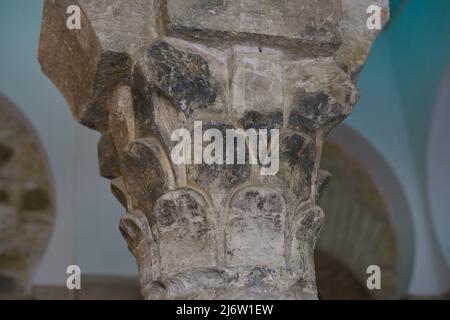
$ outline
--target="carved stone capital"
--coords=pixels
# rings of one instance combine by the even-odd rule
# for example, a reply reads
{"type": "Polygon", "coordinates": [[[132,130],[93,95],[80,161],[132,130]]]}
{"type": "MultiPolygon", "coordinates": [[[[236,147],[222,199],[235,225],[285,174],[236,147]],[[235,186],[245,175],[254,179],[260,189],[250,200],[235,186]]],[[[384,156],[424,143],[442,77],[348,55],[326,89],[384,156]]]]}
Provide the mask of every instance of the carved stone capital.
{"type": "Polygon", "coordinates": [[[322,147],[326,134],[350,113],[357,100],[355,78],[365,61],[377,32],[366,29],[367,7],[371,4],[382,5],[384,21],[388,17],[387,1],[353,0],[288,0],[268,1],[246,0],[136,0],[130,1],[46,0],[39,56],[43,70],[62,92],[79,122],[102,133],[99,145],[100,174],[112,180],[112,190],[127,211],[120,224],[120,229],[138,263],[142,292],[147,299],[185,298],[198,299],[317,299],[313,254],[314,248],[325,215],[317,205],[317,199],[330,174],[319,170],[322,147]],[[231,129],[277,129],[279,133],[279,167],[275,175],[261,175],[262,164],[174,164],[170,155],[177,142],[171,141],[174,130],[182,128],[193,134],[196,121],[202,121],[202,130],[213,129],[222,134],[231,129]],[[82,9],[81,30],[68,30],[65,26],[65,9],[75,1],[82,9]]]}

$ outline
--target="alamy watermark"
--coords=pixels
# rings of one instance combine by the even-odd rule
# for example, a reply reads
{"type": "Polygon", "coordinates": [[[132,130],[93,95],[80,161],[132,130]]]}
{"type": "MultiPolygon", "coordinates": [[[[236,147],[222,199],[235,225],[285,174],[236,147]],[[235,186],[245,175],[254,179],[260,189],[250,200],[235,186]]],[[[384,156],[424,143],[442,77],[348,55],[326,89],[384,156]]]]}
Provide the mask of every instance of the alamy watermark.
{"type": "Polygon", "coordinates": [[[190,164],[225,165],[242,165],[247,164],[254,165],[261,164],[260,175],[276,175],[279,169],[279,129],[249,129],[245,131],[242,129],[225,129],[225,138],[222,130],[214,128],[210,128],[203,132],[203,125],[202,121],[194,121],[193,139],[190,130],[182,128],[174,130],[171,136],[171,140],[177,143],[171,151],[171,160],[176,165],[190,164]],[[204,147],[204,142],[209,143],[204,147]]]}
{"type": "Polygon", "coordinates": [[[369,290],[381,290],[381,268],[377,265],[371,265],[367,267],[366,273],[371,276],[367,277],[366,285],[369,290]]]}
{"type": "Polygon", "coordinates": [[[71,5],[67,8],[66,13],[69,15],[66,21],[66,27],[70,30],[80,30],[81,28],[81,8],[77,5],[71,5]]]}
{"type": "MultiPolygon", "coordinates": [[[[382,11],[381,6],[373,4],[367,8],[366,12],[368,15],[366,25],[369,30],[382,30],[382,19],[381,15],[382,11]]],[[[67,7],[66,13],[68,16],[66,20],[66,25],[69,30],[81,30],[81,8],[77,5],[71,5],[67,7]]]]}
{"type": "Polygon", "coordinates": [[[381,17],[382,10],[380,6],[376,5],[371,5],[367,8],[367,12],[368,16],[366,25],[369,30],[381,30],[382,28],[382,15],[381,17]]]}
{"type": "Polygon", "coordinates": [[[77,265],[71,265],[67,267],[66,272],[69,275],[66,281],[66,286],[68,290],[81,290],[81,268],[77,265]]]}

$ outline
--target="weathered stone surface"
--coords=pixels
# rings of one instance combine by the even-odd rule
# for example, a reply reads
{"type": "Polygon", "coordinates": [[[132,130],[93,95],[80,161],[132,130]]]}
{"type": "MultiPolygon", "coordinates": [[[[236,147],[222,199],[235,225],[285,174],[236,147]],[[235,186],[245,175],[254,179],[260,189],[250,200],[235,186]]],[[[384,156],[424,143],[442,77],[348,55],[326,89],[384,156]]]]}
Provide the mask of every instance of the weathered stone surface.
{"type": "Polygon", "coordinates": [[[308,1],[287,0],[276,1],[243,0],[238,2],[231,0],[189,0],[185,1],[167,0],[168,20],[168,35],[181,36],[206,41],[211,43],[220,39],[231,41],[255,42],[264,46],[282,46],[294,49],[301,54],[314,56],[330,54],[337,49],[340,43],[340,35],[337,27],[342,18],[340,1],[322,1],[318,0],[308,1]]]}
{"type": "Polygon", "coordinates": [[[279,129],[283,127],[283,111],[271,111],[267,112],[253,111],[246,111],[242,117],[239,122],[239,124],[244,130],[251,129],[264,129],[269,127],[275,129],[279,129]]]}
{"type": "Polygon", "coordinates": [[[322,92],[314,93],[301,92],[299,94],[298,101],[293,108],[289,116],[289,127],[292,129],[314,131],[328,124],[333,121],[342,119],[344,115],[341,115],[342,106],[327,95],[322,92]]]}
{"type": "Polygon", "coordinates": [[[109,108],[110,112],[109,125],[111,129],[111,134],[119,157],[129,142],[135,139],[136,126],[135,113],[133,105],[133,97],[131,88],[128,86],[118,86],[114,94],[109,102],[109,108]]]}
{"type": "Polygon", "coordinates": [[[158,199],[155,209],[155,216],[158,233],[158,237],[161,261],[161,277],[165,280],[176,274],[195,269],[217,268],[217,250],[216,229],[212,214],[206,202],[201,195],[193,190],[184,189],[180,189],[175,191],[167,193],[158,199]]]}
{"type": "Polygon", "coordinates": [[[211,76],[207,62],[200,56],[182,52],[165,42],[157,40],[151,44],[147,50],[148,60],[145,61],[147,65],[146,67],[151,73],[149,81],[157,86],[167,96],[172,98],[180,111],[189,114],[196,108],[205,108],[216,101],[217,91],[212,85],[210,80],[211,76]]]}
{"type": "Polygon", "coordinates": [[[100,174],[101,176],[106,178],[113,179],[121,176],[120,169],[120,162],[118,152],[114,143],[113,136],[109,133],[102,136],[98,144],[98,151],[100,174]]]}
{"type": "Polygon", "coordinates": [[[126,189],[130,193],[133,204],[132,207],[141,209],[149,218],[154,219],[153,209],[158,198],[166,192],[174,187],[174,180],[173,173],[170,167],[169,161],[164,155],[164,151],[157,141],[150,139],[143,140],[135,140],[128,145],[121,161],[121,166],[126,189]]]}
{"type": "Polygon", "coordinates": [[[287,135],[281,140],[280,153],[280,169],[278,174],[287,184],[290,191],[302,200],[306,200],[310,197],[311,193],[310,187],[313,182],[312,179],[316,165],[317,153],[317,145],[308,137],[295,132],[287,135]]]}
{"type": "Polygon", "coordinates": [[[317,299],[313,257],[314,247],[323,221],[323,212],[317,205],[318,197],[330,176],[319,169],[323,143],[327,133],[350,113],[357,100],[356,75],[366,59],[376,32],[366,30],[366,8],[373,1],[345,0],[189,0],[77,1],[83,11],[84,30],[72,32],[65,29],[60,14],[67,1],[46,0],[40,50],[40,60],[44,71],[64,94],[78,121],[103,133],[99,157],[102,170],[112,180],[112,191],[127,210],[121,222],[121,231],[138,262],[142,293],[148,299],[196,298],[219,299],[317,299]],[[183,128],[192,134],[195,121],[202,121],[204,130],[214,128],[225,136],[226,129],[279,129],[279,171],[273,176],[261,176],[262,163],[248,164],[254,155],[245,153],[246,164],[173,164],[169,155],[175,143],[170,136],[175,129],[183,128]]]}
{"type": "MultiPolygon", "coordinates": [[[[188,182],[200,186],[204,191],[209,190],[210,194],[216,194],[211,200],[219,210],[224,206],[231,192],[248,180],[251,174],[250,165],[246,164],[241,165],[211,164],[211,165],[203,163],[204,164],[195,164],[187,166],[188,182]]],[[[233,129],[233,126],[229,124],[216,121],[203,122],[203,130],[214,128],[220,131],[224,137],[224,143],[223,154],[226,155],[226,141],[227,143],[226,132],[227,129],[233,129]]]]}
{"type": "Polygon", "coordinates": [[[133,0],[126,3],[120,0],[99,0],[95,1],[85,0],[51,0],[45,2],[39,53],[39,58],[43,71],[48,75],[63,94],[71,108],[74,117],[83,124],[91,128],[102,131],[106,130],[108,115],[107,100],[111,91],[119,84],[127,81],[131,67],[129,55],[150,39],[155,37],[159,28],[159,10],[154,10],[160,5],[158,0],[133,0]],[[66,10],[71,5],[78,5],[82,8],[81,30],[71,30],[66,27],[66,10]]]}
{"type": "Polygon", "coordinates": [[[351,111],[357,99],[357,90],[350,77],[343,70],[338,67],[332,59],[304,59],[300,61],[289,61],[284,63],[284,70],[286,85],[285,96],[285,100],[288,117],[288,125],[290,129],[313,132],[319,129],[332,126],[344,119],[351,111]]]}
{"type": "Polygon", "coordinates": [[[226,267],[245,267],[264,266],[270,269],[276,270],[285,267],[284,257],[285,247],[285,243],[284,239],[287,214],[286,204],[284,198],[274,190],[258,187],[250,187],[239,191],[232,199],[227,217],[226,234],[226,267]]]}
{"type": "Polygon", "coordinates": [[[342,43],[335,55],[336,64],[340,67],[354,79],[366,62],[370,52],[373,43],[380,31],[378,30],[369,30],[367,27],[367,8],[371,5],[376,5],[382,8],[382,24],[385,25],[389,19],[389,0],[362,0],[358,1],[348,0],[341,0],[342,4],[343,19],[340,24],[341,31],[342,43]]]}
{"type": "Polygon", "coordinates": [[[116,178],[111,181],[111,191],[118,201],[126,208],[128,207],[128,198],[127,193],[124,182],[122,177],[118,177],[120,178],[116,178]]]}
{"type": "Polygon", "coordinates": [[[35,132],[29,123],[18,111],[13,105],[0,95],[0,298],[28,298],[31,294],[32,276],[42,256],[52,230],[55,210],[53,194],[52,179],[45,154],[35,132]]]}
{"type": "Polygon", "coordinates": [[[236,50],[233,58],[235,62],[232,84],[232,95],[233,99],[232,104],[233,108],[233,112],[236,116],[241,118],[246,113],[253,111],[263,112],[267,113],[282,112],[283,108],[283,75],[281,63],[282,56],[280,52],[272,54],[264,54],[257,52],[253,53],[249,53],[236,50]],[[271,94],[266,94],[271,91],[271,94]]]}

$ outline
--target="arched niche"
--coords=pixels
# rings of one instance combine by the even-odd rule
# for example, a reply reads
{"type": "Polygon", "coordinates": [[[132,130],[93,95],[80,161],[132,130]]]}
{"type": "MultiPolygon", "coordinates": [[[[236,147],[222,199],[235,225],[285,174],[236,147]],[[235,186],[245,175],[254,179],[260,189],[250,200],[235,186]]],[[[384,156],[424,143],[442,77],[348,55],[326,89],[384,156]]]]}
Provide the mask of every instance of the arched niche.
{"type": "Polygon", "coordinates": [[[429,132],[428,141],[428,146],[426,158],[426,176],[427,190],[431,215],[434,227],[442,253],[446,260],[448,268],[450,268],[450,181],[450,127],[449,123],[450,119],[450,64],[449,64],[442,81],[437,97],[429,132]]]}
{"type": "Polygon", "coordinates": [[[0,298],[26,298],[30,296],[31,292],[33,274],[43,254],[52,231],[55,212],[53,184],[50,170],[45,152],[38,138],[37,134],[30,124],[14,105],[4,96],[0,92],[0,298]]]}
{"type": "Polygon", "coordinates": [[[322,195],[320,203],[326,214],[325,224],[316,248],[316,267],[319,295],[322,299],[395,299],[406,295],[412,272],[414,248],[414,237],[411,213],[403,190],[395,174],[383,158],[365,138],[347,126],[341,124],[331,135],[325,144],[321,167],[332,174],[331,182],[322,195]],[[366,284],[369,275],[365,271],[369,265],[377,265],[381,267],[382,290],[368,291],[366,284]]]}

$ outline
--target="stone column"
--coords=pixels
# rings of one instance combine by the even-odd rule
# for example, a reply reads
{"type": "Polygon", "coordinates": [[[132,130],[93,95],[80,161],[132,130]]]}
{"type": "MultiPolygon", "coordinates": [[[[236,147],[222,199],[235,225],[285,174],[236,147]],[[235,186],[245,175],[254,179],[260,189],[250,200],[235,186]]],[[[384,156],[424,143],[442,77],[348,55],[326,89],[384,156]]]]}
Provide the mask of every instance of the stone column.
{"type": "Polygon", "coordinates": [[[350,113],[357,100],[356,77],[366,60],[377,31],[366,27],[368,5],[381,5],[384,23],[388,16],[387,1],[353,0],[284,0],[270,1],[248,0],[46,0],[45,4],[39,55],[42,69],[64,95],[77,121],[100,132],[99,157],[101,175],[112,180],[112,191],[127,210],[119,227],[137,261],[143,295],[148,299],[317,299],[313,253],[324,216],[316,201],[329,174],[319,169],[323,142],[327,133],[350,113]],[[279,169],[275,175],[261,175],[262,164],[192,164],[174,165],[170,156],[176,143],[170,138],[174,130],[181,128],[194,132],[194,121],[202,121],[203,130],[213,128],[225,133],[227,129],[279,129],[279,169]],[[71,30],[66,27],[67,7],[74,4],[81,8],[81,30],[71,30]]]}

